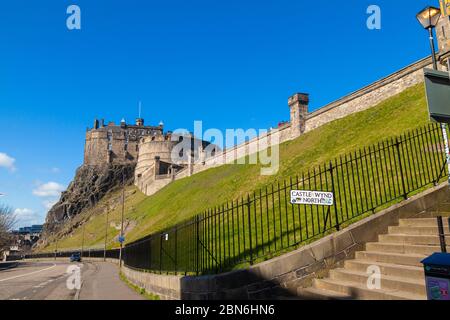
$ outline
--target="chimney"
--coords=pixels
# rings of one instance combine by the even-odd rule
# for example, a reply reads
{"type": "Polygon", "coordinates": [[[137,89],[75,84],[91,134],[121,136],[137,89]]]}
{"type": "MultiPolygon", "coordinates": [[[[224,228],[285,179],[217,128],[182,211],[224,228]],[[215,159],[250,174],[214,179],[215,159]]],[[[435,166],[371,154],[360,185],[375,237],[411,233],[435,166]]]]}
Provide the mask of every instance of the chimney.
{"type": "Polygon", "coordinates": [[[96,118],[94,121],[94,127],[93,127],[95,130],[99,128],[99,122],[96,118]]]}
{"type": "Polygon", "coordinates": [[[291,137],[293,139],[301,135],[305,130],[306,117],[308,113],[309,95],[305,93],[297,93],[288,99],[288,103],[290,110],[291,137]]]}

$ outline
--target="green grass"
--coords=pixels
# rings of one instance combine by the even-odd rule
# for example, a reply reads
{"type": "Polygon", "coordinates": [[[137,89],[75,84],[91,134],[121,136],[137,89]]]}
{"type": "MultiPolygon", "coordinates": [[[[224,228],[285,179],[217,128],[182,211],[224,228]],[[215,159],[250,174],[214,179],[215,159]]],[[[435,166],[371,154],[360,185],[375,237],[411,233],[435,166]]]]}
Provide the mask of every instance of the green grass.
{"type": "MultiPolygon", "coordinates": [[[[226,165],[205,171],[191,177],[176,181],[152,196],[146,197],[134,187],[127,188],[126,207],[126,219],[136,226],[126,234],[127,243],[174,225],[208,209],[231,200],[235,200],[275,181],[281,180],[315,167],[343,154],[353,151],[359,147],[371,145],[385,138],[399,135],[408,130],[429,123],[423,85],[417,85],[383,102],[377,106],[332,122],[305,134],[295,140],[284,143],[280,146],[280,170],[276,176],[261,176],[259,165],[226,165]]],[[[85,222],[85,247],[102,247],[105,239],[105,213],[103,209],[109,203],[116,208],[110,211],[110,222],[120,223],[120,205],[117,205],[120,193],[113,193],[101,201],[97,207],[83,213],[71,223],[85,222]]],[[[80,248],[82,241],[82,228],[78,227],[72,232],[64,235],[58,242],[58,249],[80,248]]],[[[119,231],[112,227],[108,227],[108,248],[117,247],[118,243],[116,239],[119,231]]],[[[49,239],[51,243],[40,251],[55,250],[55,239],[49,239]]]]}
{"type": "Polygon", "coordinates": [[[123,273],[120,273],[120,278],[125,284],[138,293],[144,297],[148,300],[160,300],[160,297],[157,295],[149,293],[143,288],[141,288],[135,285],[129,281],[123,273]]]}

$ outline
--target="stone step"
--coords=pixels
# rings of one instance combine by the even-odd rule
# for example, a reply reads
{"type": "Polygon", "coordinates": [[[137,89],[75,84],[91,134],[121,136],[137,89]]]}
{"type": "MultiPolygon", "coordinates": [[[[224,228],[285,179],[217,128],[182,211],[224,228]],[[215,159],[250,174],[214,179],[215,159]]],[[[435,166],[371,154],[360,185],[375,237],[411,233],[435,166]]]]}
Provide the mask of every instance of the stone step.
{"type": "MultiPolygon", "coordinates": [[[[407,244],[428,245],[440,245],[439,235],[414,235],[392,234],[388,234],[386,235],[379,235],[378,239],[380,243],[403,243],[407,244]]],[[[450,242],[450,236],[449,239],[449,244],[450,242]]]]}
{"type": "MultiPolygon", "coordinates": [[[[441,252],[440,245],[424,245],[406,244],[379,242],[374,243],[366,243],[366,250],[371,251],[385,252],[407,254],[417,254],[430,255],[436,252],[441,252]]],[[[447,252],[450,252],[450,246],[447,246],[447,252]]]]}
{"type": "MultiPolygon", "coordinates": [[[[419,218],[415,219],[400,219],[399,222],[399,226],[423,227],[437,227],[437,219],[435,218],[419,218]]],[[[443,219],[443,222],[444,226],[448,226],[448,219],[443,219]]]]}
{"type": "Polygon", "coordinates": [[[369,267],[375,265],[379,267],[383,275],[396,276],[407,278],[416,279],[420,279],[424,280],[424,272],[422,267],[402,265],[387,263],[369,261],[361,260],[346,260],[344,266],[346,269],[351,270],[362,272],[367,272],[369,267]]]}
{"type": "Polygon", "coordinates": [[[428,255],[419,254],[421,255],[415,254],[404,254],[383,252],[371,251],[360,251],[355,254],[356,259],[375,262],[390,263],[395,264],[415,266],[422,267],[423,265],[419,262],[424,259],[428,255]]]}
{"type": "MultiPolygon", "coordinates": [[[[380,280],[380,289],[402,291],[410,293],[416,295],[426,295],[425,285],[425,281],[422,279],[410,279],[401,277],[397,277],[385,275],[381,275],[380,280]]],[[[338,269],[330,270],[330,279],[335,280],[340,280],[346,282],[358,283],[362,286],[365,286],[369,288],[367,284],[369,277],[368,273],[351,270],[347,270],[343,268],[338,269]]]]}
{"type": "Polygon", "coordinates": [[[413,294],[396,290],[380,289],[368,289],[366,285],[362,285],[357,283],[333,279],[314,279],[314,287],[318,289],[337,292],[343,294],[350,296],[351,299],[378,300],[424,300],[427,298],[425,296],[413,294]]]}
{"type": "MultiPolygon", "coordinates": [[[[388,229],[389,234],[401,234],[420,235],[438,235],[438,227],[420,227],[400,226],[389,226],[388,229]]],[[[450,234],[448,226],[445,226],[444,229],[445,234],[450,234]]]]}
{"type": "Polygon", "coordinates": [[[351,299],[350,295],[345,294],[334,291],[333,291],[311,287],[309,288],[298,288],[297,293],[298,297],[302,299],[313,300],[347,300],[351,299]]]}

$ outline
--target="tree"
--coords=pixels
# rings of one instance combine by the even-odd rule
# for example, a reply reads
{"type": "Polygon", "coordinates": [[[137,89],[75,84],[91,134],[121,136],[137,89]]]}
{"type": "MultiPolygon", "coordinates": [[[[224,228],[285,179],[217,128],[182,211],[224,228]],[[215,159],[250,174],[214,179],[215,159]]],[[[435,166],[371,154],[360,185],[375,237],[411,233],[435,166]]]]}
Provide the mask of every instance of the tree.
{"type": "Polygon", "coordinates": [[[11,238],[11,233],[10,233],[14,227],[16,223],[16,218],[12,209],[12,208],[3,204],[0,204],[0,249],[6,245],[10,243],[9,242],[11,238]]]}

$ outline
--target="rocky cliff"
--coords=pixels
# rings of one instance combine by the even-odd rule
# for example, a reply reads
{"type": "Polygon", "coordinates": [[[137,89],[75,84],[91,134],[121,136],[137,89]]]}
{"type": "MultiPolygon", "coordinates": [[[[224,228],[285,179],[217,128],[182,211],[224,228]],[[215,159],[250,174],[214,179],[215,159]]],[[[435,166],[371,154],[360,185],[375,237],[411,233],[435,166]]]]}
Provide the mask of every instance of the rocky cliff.
{"type": "Polygon", "coordinates": [[[59,201],[52,208],[48,213],[44,227],[44,237],[56,231],[67,222],[75,216],[79,214],[84,210],[89,209],[96,205],[107,193],[123,185],[133,184],[135,164],[126,164],[122,165],[114,164],[110,165],[92,166],[82,165],[76,172],[75,178],[70,184],[66,191],[62,193],[59,201]]]}

